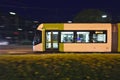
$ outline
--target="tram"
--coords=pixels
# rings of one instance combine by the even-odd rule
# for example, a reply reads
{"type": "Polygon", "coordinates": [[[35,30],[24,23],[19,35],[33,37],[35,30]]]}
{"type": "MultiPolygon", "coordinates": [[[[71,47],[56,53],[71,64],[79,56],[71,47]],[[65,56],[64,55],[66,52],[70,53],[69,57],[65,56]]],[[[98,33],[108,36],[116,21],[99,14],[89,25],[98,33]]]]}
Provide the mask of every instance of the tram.
{"type": "Polygon", "coordinates": [[[33,42],[33,51],[36,52],[120,52],[120,24],[118,23],[114,24],[108,23],[44,23],[39,25],[35,33],[35,34],[33,42]]]}

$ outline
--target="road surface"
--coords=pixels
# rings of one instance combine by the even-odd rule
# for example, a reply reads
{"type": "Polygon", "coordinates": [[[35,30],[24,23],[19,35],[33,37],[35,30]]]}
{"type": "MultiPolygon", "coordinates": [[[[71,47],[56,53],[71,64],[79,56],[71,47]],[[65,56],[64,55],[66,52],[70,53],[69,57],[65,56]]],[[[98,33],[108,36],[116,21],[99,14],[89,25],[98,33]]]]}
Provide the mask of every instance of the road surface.
{"type": "Polygon", "coordinates": [[[8,45],[6,46],[0,46],[0,54],[17,54],[24,53],[28,54],[33,52],[32,49],[32,45],[8,45]]]}

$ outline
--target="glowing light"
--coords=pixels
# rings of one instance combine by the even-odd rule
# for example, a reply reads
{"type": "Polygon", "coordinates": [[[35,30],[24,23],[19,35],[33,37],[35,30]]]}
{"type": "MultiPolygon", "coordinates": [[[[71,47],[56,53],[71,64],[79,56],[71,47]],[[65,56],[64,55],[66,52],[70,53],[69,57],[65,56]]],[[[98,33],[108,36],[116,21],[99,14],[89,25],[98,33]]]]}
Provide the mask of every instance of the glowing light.
{"type": "Polygon", "coordinates": [[[32,21],[35,23],[39,23],[39,21],[32,21]]]}
{"type": "Polygon", "coordinates": [[[8,39],[11,39],[13,37],[8,37],[10,36],[4,38],[8,39]]]}
{"type": "Polygon", "coordinates": [[[99,34],[103,34],[103,32],[101,31],[97,31],[94,33],[99,34]]]}
{"type": "Polygon", "coordinates": [[[14,32],[13,34],[15,35],[19,35],[19,32],[14,32]]]}
{"type": "Polygon", "coordinates": [[[102,15],[102,18],[107,18],[107,15],[102,15]]]}
{"type": "Polygon", "coordinates": [[[6,41],[2,41],[1,43],[0,41],[0,45],[8,45],[10,43],[6,41]]]}
{"type": "Polygon", "coordinates": [[[17,15],[16,14],[15,12],[9,12],[9,14],[13,15],[17,15]]]}
{"type": "Polygon", "coordinates": [[[24,29],[19,28],[16,30],[22,31],[24,29]]]}
{"type": "Polygon", "coordinates": [[[72,21],[68,21],[68,23],[72,23],[72,21]]]}

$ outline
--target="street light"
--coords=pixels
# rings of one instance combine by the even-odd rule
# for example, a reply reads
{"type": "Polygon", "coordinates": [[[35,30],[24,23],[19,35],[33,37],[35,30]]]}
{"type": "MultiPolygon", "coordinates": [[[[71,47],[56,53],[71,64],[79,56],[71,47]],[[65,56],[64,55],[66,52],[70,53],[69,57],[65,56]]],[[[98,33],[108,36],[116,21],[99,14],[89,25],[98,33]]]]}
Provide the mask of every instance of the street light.
{"type": "Polygon", "coordinates": [[[105,14],[101,16],[103,18],[107,18],[107,15],[105,14]]]}
{"type": "Polygon", "coordinates": [[[13,15],[17,15],[16,14],[15,12],[9,12],[9,14],[13,15]]]}
{"type": "Polygon", "coordinates": [[[68,23],[72,23],[72,21],[67,21],[68,23]]]}
{"type": "Polygon", "coordinates": [[[18,28],[17,30],[22,31],[23,29],[22,28],[18,28]]]}
{"type": "Polygon", "coordinates": [[[39,21],[32,21],[35,23],[39,23],[39,21]]]}

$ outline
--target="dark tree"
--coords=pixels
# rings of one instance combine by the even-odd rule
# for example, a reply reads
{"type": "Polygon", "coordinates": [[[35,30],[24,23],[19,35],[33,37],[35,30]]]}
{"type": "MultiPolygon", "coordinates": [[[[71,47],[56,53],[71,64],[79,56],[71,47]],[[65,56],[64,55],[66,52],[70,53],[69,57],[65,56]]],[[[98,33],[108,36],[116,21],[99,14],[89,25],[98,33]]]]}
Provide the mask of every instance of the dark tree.
{"type": "Polygon", "coordinates": [[[76,16],[73,20],[73,22],[80,23],[80,22],[89,23],[93,23],[106,22],[111,22],[111,17],[108,13],[101,11],[97,9],[87,9],[89,10],[84,10],[77,14],[76,16]]]}

